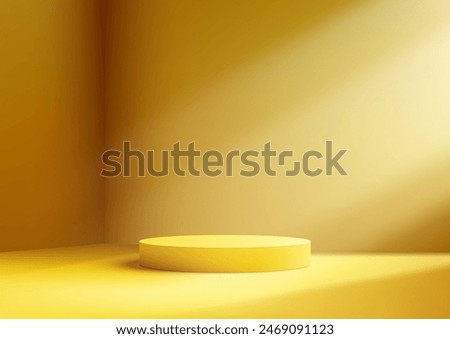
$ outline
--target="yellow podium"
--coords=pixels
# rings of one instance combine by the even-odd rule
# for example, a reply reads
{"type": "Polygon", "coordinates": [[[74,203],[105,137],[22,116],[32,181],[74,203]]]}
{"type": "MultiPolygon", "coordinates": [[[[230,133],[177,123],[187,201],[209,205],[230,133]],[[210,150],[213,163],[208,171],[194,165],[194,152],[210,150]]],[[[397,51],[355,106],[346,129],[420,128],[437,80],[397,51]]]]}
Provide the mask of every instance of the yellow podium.
{"type": "Polygon", "coordinates": [[[189,236],[182,236],[160,237],[144,239],[139,242],[140,264],[145,267],[160,270],[191,272],[256,272],[286,270],[295,269],[308,266],[310,261],[311,242],[305,239],[289,237],[242,235],[193,235],[189,236]]]}

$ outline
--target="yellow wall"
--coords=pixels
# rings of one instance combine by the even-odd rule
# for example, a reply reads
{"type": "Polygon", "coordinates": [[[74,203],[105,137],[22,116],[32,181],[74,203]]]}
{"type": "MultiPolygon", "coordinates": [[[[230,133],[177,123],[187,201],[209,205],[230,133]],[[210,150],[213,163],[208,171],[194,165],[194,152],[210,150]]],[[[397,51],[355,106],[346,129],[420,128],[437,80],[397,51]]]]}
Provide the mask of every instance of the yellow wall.
{"type": "Polygon", "coordinates": [[[104,9],[102,0],[47,0],[43,1],[7,0],[0,3],[0,107],[1,125],[0,208],[1,222],[0,251],[101,242],[106,231],[106,241],[134,243],[140,238],[159,235],[210,233],[244,233],[301,236],[313,240],[313,251],[450,251],[450,132],[450,63],[450,4],[447,0],[417,1],[397,0],[295,1],[108,0],[104,9]],[[298,155],[309,149],[324,150],[325,140],[333,140],[335,147],[349,149],[342,162],[349,176],[293,177],[216,177],[116,178],[107,180],[105,191],[99,173],[104,136],[108,147],[120,148],[123,140],[130,140],[136,149],[168,149],[179,140],[184,146],[193,140],[201,150],[259,149],[269,140],[277,150],[293,149],[298,155]]]}
{"type": "Polygon", "coordinates": [[[98,175],[100,168],[99,158],[103,148],[102,75],[102,49],[100,1],[86,0],[47,0],[43,1],[3,0],[0,5],[0,153],[2,158],[0,169],[0,251],[102,242],[104,233],[103,202],[103,184],[98,175]]]}
{"type": "Polygon", "coordinates": [[[255,178],[219,177],[114,178],[106,182],[106,240],[114,242],[134,242],[147,236],[206,233],[245,233],[301,236],[312,239],[314,251],[450,251],[450,158],[450,63],[450,4],[447,0],[417,1],[404,0],[342,1],[168,1],[112,0],[108,4],[106,43],[106,137],[108,147],[121,148],[122,140],[130,140],[136,149],[168,149],[179,139],[183,145],[195,140],[198,148],[222,150],[259,148],[270,139],[276,149],[292,149],[298,154],[312,148],[323,150],[325,140],[333,140],[336,147],[349,149],[342,162],[350,176],[273,178],[261,175],[255,178]]]}

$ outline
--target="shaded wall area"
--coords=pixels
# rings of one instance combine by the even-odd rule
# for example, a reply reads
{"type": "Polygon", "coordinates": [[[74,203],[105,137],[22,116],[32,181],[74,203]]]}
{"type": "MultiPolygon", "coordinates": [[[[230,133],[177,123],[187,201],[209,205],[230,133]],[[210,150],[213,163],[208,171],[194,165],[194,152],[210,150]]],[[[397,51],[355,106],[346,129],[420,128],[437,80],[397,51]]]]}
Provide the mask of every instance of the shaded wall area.
{"type": "Polygon", "coordinates": [[[99,176],[100,166],[99,159],[103,146],[103,90],[101,15],[100,1],[86,0],[49,0],[41,1],[7,0],[0,3],[0,151],[2,157],[0,169],[0,222],[1,226],[0,251],[74,245],[103,242],[104,237],[103,184],[99,176]]]}

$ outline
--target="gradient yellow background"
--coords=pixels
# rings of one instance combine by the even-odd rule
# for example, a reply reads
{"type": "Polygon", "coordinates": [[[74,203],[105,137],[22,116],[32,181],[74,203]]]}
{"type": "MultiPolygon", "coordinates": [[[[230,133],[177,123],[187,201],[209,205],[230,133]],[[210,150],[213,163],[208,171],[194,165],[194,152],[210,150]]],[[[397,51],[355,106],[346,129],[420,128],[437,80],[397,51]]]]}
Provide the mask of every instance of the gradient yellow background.
{"type": "Polygon", "coordinates": [[[267,317],[271,318],[308,317],[449,317],[450,219],[450,4],[447,0],[283,1],[253,0],[240,1],[158,0],[0,0],[0,193],[0,317],[121,317],[125,318],[166,317],[267,317]],[[123,140],[130,140],[135,149],[170,149],[173,143],[195,141],[197,148],[221,150],[260,148],[269,140],[277,150],[292,149],[299,155],[308,149],[324,150],[325,140],[333,140],[336,149],[349,149],[341,161],[349,176],[233,177],[100,178],[101,154],[106,148],[121,148],[123,140]],[[137,249],[137,240],[153,236],[208,233],[265,234],[311,238],[313,255],[310,269],[258,274],[201,274],[153,271],[139,267],[137,249]]]}
{"type": "Polygon", "coordinates": [[[341,161],[349,176],[293,177],[217,177],[117,178],[106,182],[106,241],[132,243],[149,236],[213,233],[262,234],[297,236],[312,239],[314,251],[357,251],[422,252],[450,250],[450,66],[450,4],[447,0],[421,1],[195,1],[108,1],[106,44],[106,147],[121,149],[123,140],[130,140],[136,149],[169,149],[179,139],[185,147],[192,140],[202,150],[260,149],[269,139],[277,150],[292,149],[298,156],[308,149],[324,150],[325,140],[333,140],[336,148],[349,149],[341,161]]]}
{"type": "Polygon", "coordinates": [[[141,238],[157,235],[212,233],[248,233],[302,236],[313,240],[315,251],[450,251],[449,203],[450,93],[449,2],[437,0],[428,3],[404,1],[348,1],[338,4],[333,1],[241,1],[106,1],[47,1],[2,1],[1,87],[2,137],[2,233],[0,248],[4,250],[99,242],[106,241],[134,243],[141,238]],[[174,142],[196,142],[198,148],[222,150],[260,148],[269,139],[277,150],[292,149],[298,154],[310,149],[324,150],[324,140],[333,139],[336,148],[349,149],[342,162],[350,176],[311,177],[199,178],[119,178],[106,181],[106,196],[99,173],[104,134],[107,148],[120,148],[124,139],[141,149],[169,149],[174,142]]]}

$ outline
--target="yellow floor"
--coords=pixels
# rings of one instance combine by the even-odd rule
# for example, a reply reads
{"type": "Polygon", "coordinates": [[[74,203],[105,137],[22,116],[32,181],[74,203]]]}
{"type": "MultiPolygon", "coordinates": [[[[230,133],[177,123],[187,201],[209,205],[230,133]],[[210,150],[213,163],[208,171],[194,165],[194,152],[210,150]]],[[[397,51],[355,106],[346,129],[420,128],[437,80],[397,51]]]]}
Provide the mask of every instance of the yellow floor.
{"type": "Polygon", "coordinates": [[[127,245],[94,245],[78,247],[0,253],[0,317],[7,318],[236,318],[340,318],[348,317],[363,318],[375,317],[380,318],[450,318],[450,254],[402,255],[313,255],[310,267],[297,270],[262,273],[185,273],[157,271],[141,268],[138,264],[138,247],[127,245]]]}

